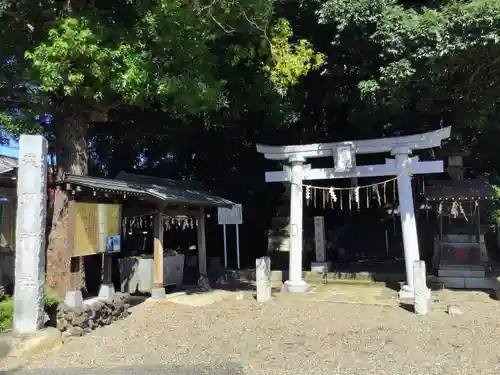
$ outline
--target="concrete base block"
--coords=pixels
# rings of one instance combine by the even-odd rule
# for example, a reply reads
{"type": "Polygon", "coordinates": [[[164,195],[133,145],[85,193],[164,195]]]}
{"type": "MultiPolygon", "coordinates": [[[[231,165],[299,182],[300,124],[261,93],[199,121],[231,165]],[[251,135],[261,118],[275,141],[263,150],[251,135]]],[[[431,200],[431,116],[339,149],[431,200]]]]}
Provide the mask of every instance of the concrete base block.
{"type": "Polygon", "coordinates": [[[67,291],[65,296],[64,303],[65,304],[70,307],[74,308],[78,307],[82,307],[84,304],[83,297],[81,291],[77,290],[78,291],[67,291]]]}
{"type": "Polygon", "coordinates": [[[99,291],[98,298],[101,299],[105,299],[105,300],[113,298],[113,297],[115,293],[115,289],[113,284],[101,284],[99,291]]]}
{"type": "Polygon", "coordinates": [[[156,300],[163,299],[166,297],[166,293],[164,288],[163,287],[161,288],[153,288],[151,292],[151,299],[156,300]]]}
{"type": "Polygon", "coordinates": [[[310,287],[310,285],[306,283],[306,282],[302,280],[302,281],[298,283],[287,281],[284,283],[282,288],[282,292],[297,293],[303,293],[308,291],[310,287]]]}
{"type": "Polygon", "coordinates": [[[332,264],[330,261],[326,261],[324,262],[312,262],[311,265],[311,272],[315,272],[323,274],[324,273],[330,272],[332,268],[332,264]]]}

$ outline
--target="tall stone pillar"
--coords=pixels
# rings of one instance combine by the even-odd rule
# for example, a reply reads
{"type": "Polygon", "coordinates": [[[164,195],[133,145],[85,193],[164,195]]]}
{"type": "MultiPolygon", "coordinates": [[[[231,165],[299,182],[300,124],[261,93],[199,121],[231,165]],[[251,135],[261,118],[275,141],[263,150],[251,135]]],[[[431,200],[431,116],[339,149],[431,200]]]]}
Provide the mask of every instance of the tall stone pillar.
{"type": "Polygon", "coordinates": [[[45,273],[45,240],[47,201],[47,166],[48,144],[46,139],[39,135],[21,135],[19,145],[18,186],[17,191],[18,199],[16,223],[15,276],[14,301],[14,331],[20,333],[32,333],[44,327],[44,295],[45,273]]]}
{"type": "Polygon", "coordinates": [[[291,165],[290,169],[291,179],[290,214],[290,237],[289,272],[289,279],[285,283],[286,290],[290,292],[303,292],[307,290],[308,284],[302,278],[302,262],[303,246],[302,237],[303,215],[303,197],[302,178],[303,166],[305,158],[298,156],[292,156],[289,161],[291,165]]]}
{"type": "Polygon", "coordinates": [[[398,192],[400,208],[402,230],[404,250],[406,277],[406,283],[398,294],[401,299],[412,299],[414,295],[413,268],[414,262],[419,261],[419,248],[412,191],[410,161],[409,155],[412,151],[406,147],[392,149],[392,155],[394,155],[398,176],[398,192]]]}

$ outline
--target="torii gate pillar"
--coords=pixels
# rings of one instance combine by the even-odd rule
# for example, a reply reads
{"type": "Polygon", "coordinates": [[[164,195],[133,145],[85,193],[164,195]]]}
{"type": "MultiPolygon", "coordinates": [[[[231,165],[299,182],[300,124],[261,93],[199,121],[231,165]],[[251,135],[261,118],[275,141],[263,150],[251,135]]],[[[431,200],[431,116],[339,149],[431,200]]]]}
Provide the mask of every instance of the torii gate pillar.
{"type": "Polygon", "coordinates": [[[288,292],[303,292],[307,290],[308,284],[302,278],[302,247],[303,241],[302,237],[303,215],[303,193],[302,178],[305,158],[297,155],[292,155],[289,159],[289,163],[291,164],[290,171],[291,192],[290,199],[290,228],[289,251],[289,279],[284,283],[288,292]]]}
{"type": "Polygon", "coordinates": [[[406,277],[406,283],[399,293],[399,298],[412,298],[414,293],[413,282],[413,267],[414,261],[420,260],[419,255],[419,247],[418,240],[411,180],[410,158],[411,150],[406,147],[397,147],[390,152],[395,158],[395,162],[398,173],[398,178],[397,182],[401,221],[404,250],[404,254],[406,277]]]}

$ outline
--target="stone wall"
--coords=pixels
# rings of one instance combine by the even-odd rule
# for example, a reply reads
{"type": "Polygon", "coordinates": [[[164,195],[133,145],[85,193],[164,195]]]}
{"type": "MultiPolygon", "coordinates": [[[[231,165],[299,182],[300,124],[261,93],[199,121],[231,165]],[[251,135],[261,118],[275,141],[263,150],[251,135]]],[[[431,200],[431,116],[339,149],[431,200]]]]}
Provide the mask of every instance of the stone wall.
{"type": "Polygon", "coordinates": [[[111,300],[96,300],[90,303],[86,303],[82,308],[72,308],[62,303],[57,307],[56,320],[56,327],[63,333],[63,337],[76,336],[80,336],[97,328],[108,325],[129,315],[130,299],[128,294],[117,293],[111,300]]]}

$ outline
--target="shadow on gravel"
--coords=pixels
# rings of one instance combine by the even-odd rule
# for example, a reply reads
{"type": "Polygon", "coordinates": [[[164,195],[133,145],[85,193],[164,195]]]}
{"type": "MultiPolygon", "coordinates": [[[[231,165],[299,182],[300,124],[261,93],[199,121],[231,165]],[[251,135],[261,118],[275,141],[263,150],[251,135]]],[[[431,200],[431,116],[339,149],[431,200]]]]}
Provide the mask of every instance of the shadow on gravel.
{"type": "Polygon", "coordinates": [[[111,368],[93,368],[89,369],[83,368],[75,368],[53,369],[49,368],[32,370],[17,370],[4,372],[0,372],[3,375],[81,375],[163,375],[244,375],[245,373],[242,366],[238,363],[234,362],[218,364],[211,365],[203,364],[188,366],[157,365],[147,366],[142,365],[111,368]]]}

